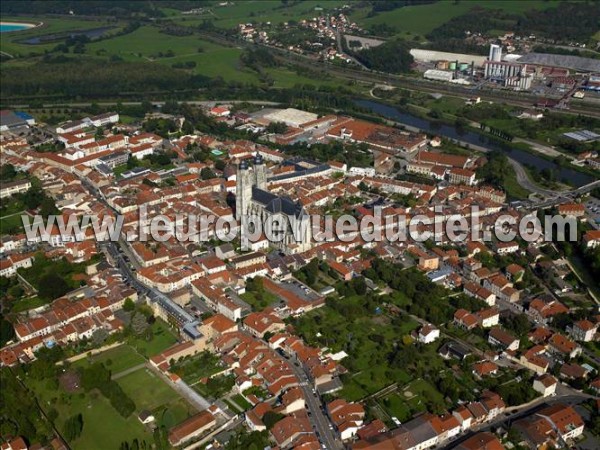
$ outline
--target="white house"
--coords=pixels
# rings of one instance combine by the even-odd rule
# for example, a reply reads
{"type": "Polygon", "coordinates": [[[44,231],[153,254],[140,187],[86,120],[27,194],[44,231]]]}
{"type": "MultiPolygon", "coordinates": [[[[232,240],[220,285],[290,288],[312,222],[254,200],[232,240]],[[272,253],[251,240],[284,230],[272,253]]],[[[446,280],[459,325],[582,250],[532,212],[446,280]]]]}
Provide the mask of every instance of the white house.
{"type": "Polygon", "coordinates": [[[541,393],[543,397],[546,397],[555,394],[556,389],[557,385],[557,381],[552,375],[548,374],[542,374],[534,379],[533,384],[533,389],[538,392],[541,393]]]}
{"type": "Polygon", "coordinates": [[[430,324],[426,324],[419,330],[418,335],[418,341],[422,343],[427,344],[434,342],[440,337],[440,330],[434,326],[430,324]]]}

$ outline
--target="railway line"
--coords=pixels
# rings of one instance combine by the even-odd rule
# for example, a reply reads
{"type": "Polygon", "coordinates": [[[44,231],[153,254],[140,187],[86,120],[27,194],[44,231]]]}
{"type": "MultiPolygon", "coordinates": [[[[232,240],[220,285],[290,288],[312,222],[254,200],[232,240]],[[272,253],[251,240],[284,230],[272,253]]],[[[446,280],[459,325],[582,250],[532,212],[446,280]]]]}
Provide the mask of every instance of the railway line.
{"type": "MultiPolygon", "coordinates": [[[[358,69],[347,67],[341,68],[322,61],[317,61],[305,55],[292,54],[286,50],[270,46],[264,46],[273,51],[273,55],[277,61],[286,64],[290,64],[304,68],[311,71],[320,71],[344,79],[366,83],[377,83],[410,90],[431,93],[439,93],[460,98],[476,96],[480,97],[484,100],[504,103],[530,109],[539,98],[535,95],[519,92],[467,88],[460,86],[450,86],[440,83],[412,78],[404,75],[392,74],[364,69],[358,69]]],[[[222,45],[228,46],[252,48],[260,45],[227,38],[217,33],[201,32],[201,36],[206,39],[222,45]]],[[[583,114],[593,117],[600,118],[600,109],[597,105],[579,104],[570,105],[569,109],[559,109],[555,112],[571,114],[583,114]]]]}

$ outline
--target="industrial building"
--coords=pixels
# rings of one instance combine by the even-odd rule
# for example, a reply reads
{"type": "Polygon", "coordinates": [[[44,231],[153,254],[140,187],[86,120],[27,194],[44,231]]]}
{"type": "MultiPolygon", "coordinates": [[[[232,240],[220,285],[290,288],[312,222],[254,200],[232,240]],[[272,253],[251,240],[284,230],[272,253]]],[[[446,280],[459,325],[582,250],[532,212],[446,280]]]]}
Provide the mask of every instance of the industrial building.
{"type": "Polygon", "coordinates": [[[421,49],[411,49],[410,52],[414,59],[418,61],[428,62],[447,61],[456,61],[465,63],[469,65],[472,63],[479,67],[483,65],[486,60],[485,56],[478,55],[462,54],[437,51],[421,49]]]}
{"type": "Polygon", "coordinates": [[[2,132],[16,129],[21,128],[27,128],[30,126],[35,124],[35,119],[27,113],[23,112],[6,110],[2,110],[0,113],[0,130],[2,132]]]}
{"type": "Polygon", "coordinates": [[[292,108],[286,108],[288,109],[273,110],[269,113],[263,116],[263,118],[270,122],[282,122],[291,127],[298,128],[303,124],[316,120],[319,116],[316,114],[292,108]]]}
{"type": "Polygon", "coordinates": [[[531,64],[571,69],[580,72],[600,72],[600,60],[570,55],[545,54],[541,53],[529,53],[518,59],[518,62],[522,64],[531,64]]]}
{"type": "Polygon", "coordinates": [[[424,78],[432,80],[441,81],[451,82],[453,80],[454,76],[453,72],[449,71],[433,69],[430,69],[424,72],[424,78]]]}

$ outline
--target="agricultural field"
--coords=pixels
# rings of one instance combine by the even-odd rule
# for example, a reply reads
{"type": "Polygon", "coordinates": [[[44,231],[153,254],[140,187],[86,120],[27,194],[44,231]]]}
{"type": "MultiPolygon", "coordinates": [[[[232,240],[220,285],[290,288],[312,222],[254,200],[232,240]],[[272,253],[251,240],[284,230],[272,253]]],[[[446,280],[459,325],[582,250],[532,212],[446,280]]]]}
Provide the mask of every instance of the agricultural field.
{"type": "Polygon", "coordinates": [[[350,17],[361,26],[368,29],[374,25],[389,25],[398,29],[396,36],[406,39],[412,39],[416,36],[418,40],[422,39],[426,34],[453,18],[464,14],[476,6],[492,9],[498,9],[513,13],[520,13],[532,9],[544,9],[556,6],[559,3],[540,0],[524,1],[507,1],[495,0],[489,1],[475,0],[458,2],[444,0],[433,4],[414,6],[408,6],[390,11],[379,13],[372,17],[368,17],[370,8],[356,10],[350,17]]]}
{"type": "Polygon", "coordinates": [[[284,8],[282,1],[262,0],[247,0],[222,7],[218,6],[207,8],[204,14],[194,15],[182,15],[178,12],[173,10],[166,11],[168,19],[181,24],[190,25],[200,24],[206,20],[211,20],[216,27],[229,29],[235,27],[240,23],[257,22],[269,22],[276,24],[293,20],[297,21],[314,15],[319,12],[316,8],[323,8],[323,11],[328,11],[348,3],[340,0],[329,0],[325,2],[314,0],[299,2],[284,8]]]}

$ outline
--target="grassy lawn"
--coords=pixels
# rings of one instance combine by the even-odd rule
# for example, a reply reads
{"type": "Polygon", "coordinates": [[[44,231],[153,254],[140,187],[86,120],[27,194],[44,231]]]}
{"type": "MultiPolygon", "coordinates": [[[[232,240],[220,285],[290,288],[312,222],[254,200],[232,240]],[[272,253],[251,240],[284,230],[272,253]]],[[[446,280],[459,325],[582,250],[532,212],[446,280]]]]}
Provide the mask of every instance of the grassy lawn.
{"type": "Polygon", "coordinates": [[[252,306],[253,310],[257,311],[261,311],[270,305],[278,301],[278,298],[273,294],[267,291],[263,291],[262,298],[258,297],[255,292],[246,292],[240,296],[243,300],[252,306]]]}
{"type": "Polygon", "coordinates": [[[177,342],[177,338],[167,323],[162,320],[157,318],[155,322],[152,324],[151,328],[153,332],[153,338],[151,341],[147,341],[141,338],[132,338],[128,343],[141,354],[148,358],[157,355],[173,345],[177,342]]]}
{"type": "Polygon", "coordinates": [[[234,396],[233,395],[232,400],[239,406],[244,408],[244,410],[252,409],[252,405],[240,394],[238,394],[234,396]]]}
{"type": "Polygon", "coordinates": [[[167,405],[163,405],[153,411],[155,417],[158,425],[164,426],[168,429],[181,422],[197,412],[192,406],[187,403],[187,401],[182,398],[178,397],[167,405]]]}
{"type": "Polygon", "coordinates": [[[230,410],[238,414],[243,412],[243,410],[235,404],[229,400],[228,399],[224,399],[223,402],[228,406],[230,410]]]}
{"type": "Polygon", "coordinates": [[[529,197],[530,192],[519,184],[517,180],[516,175],[512,174],[506,178],[505,185],[503,186],[507,194],[510,199],[525,199],[529,197]]]}
{"type": "Polygon", "coordinates": [[[65,419],[77,414],[82,414],[84,423],[81,436],[73,442],[69,443],[71,448],[75,450],[93,450],[116,449],[120,447],[122,441],[130,441],[134,439],[152,441],[152,434],[147,432],[134,413],[126,419],[119,415],[104,396],[97,392],[93,392],[89,394],[81,393],[67,394],[60,390],[48,389],[43,382],[37,383],[30,382],[30,386],[37,395],[41,406],[46,412],[51,408],[55,408],[59,414],[57,421],[58,428],[62,433],[65,419]]]}
{"type": "Polygon", "coordinates": [[[36,296],[28,298],[23,298],[18,300],[13,303],[11,308],[11,312],[16,313],[22,312],[42,306],[48,303],[36,296]]]}
{"type": "Polygon", "coordinates": [[[168,404],[179,396],[175,391],[155,374],[145,367],[118,379],[118,383],[129,397],[133,399],[136,405],[136,414],[145,409],[152,411],[164,405],[168,404]]]}
{"type": "Polygon", "coordinates": [[[398,418],[402,422],[409,420],[412,416],[411,410],[403,395],[397,393],[393,393],[383,398],[379,403],[390,416],[398,418]]]}
{"type": "Polygon", "coordinates": [[[126,344],[122,345],[92,356],[81,359],[73,363],[73,366],[78,367],[83,367],[87,365],[99,362],[104,363],[111,372],[114,375],[137,365],[144,363],[145,359],[130,346],[126,344]]]}
{"type": "Polygon", "coordinates": [[[17,212],[0,218],[0,230],[1,234],[14,234],[19,233],[24,231],[21,214],[17,212]]]}
{"type": "Polygon", "coordinates": [[[87,55],[106,57],[116,55],[128,61],[153,61],[157,63],[169,65],[192,61],[196,63],[195,72],[210,77],[220,76],[227,80],[233,80],[245,82],[257,82],[258,78],[255,73],[240,67],[239,59],[242,49],[222,46],[201,39],[196,36],[173,36],[161,33],[157,27],[149,26],[144,26],[127,35],[92,43],[87,45],[87,55]],[[174,52],[173,56],[168,57],[159,55],[166,55],[169,51],[174,52]]]}

